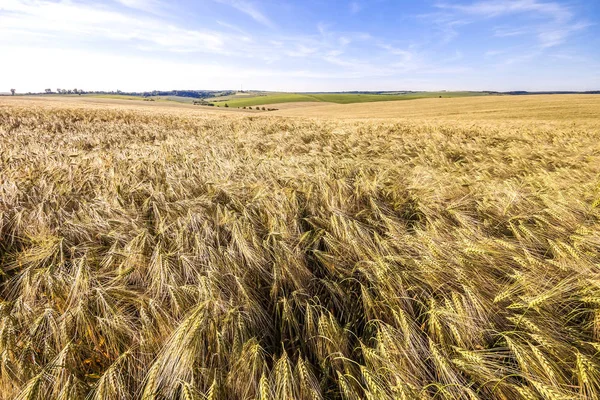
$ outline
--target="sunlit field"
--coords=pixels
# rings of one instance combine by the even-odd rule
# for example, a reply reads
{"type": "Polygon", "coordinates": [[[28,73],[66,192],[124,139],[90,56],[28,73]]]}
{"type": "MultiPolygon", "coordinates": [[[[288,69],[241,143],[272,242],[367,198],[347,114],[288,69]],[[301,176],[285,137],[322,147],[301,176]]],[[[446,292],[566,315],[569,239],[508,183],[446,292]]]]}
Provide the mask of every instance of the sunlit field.
{"type": "Polygon", "coordinates": [[[264,113],[102,99],[52,99],[0,98],[0,399],[505,399],[600,399],[600,96],[573,95],[437,99],[296,108],[264,113]]]}

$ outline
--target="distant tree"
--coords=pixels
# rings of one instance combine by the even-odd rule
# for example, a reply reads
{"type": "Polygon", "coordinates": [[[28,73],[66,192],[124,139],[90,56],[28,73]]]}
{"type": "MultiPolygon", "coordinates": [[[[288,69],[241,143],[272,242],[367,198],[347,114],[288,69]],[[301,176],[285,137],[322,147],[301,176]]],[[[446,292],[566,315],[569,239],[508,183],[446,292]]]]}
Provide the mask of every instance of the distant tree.
{"type": "Polygon", "coordinates": [[[12,95],[14,96],[16,92],[16,89],[10,89],[12,95]]]}
{"type": "Polygon", "coordinates": [[[227,108],[229,107],[227,103],[223,106],[227,108]]]}
{"type": "Polygon", "coordinates": [[[265,111],[266,110],[264,106],[262,107],[262,111],[265,111]]]}
{"type": "Polygon", "coordinates": [[[48,94],[52,93],[52,90],[50,89],[45,89],[45,93],[48,94]]]}
{"type": "Polygon", "coordinates": [[[249,105],[248,109],[252,110],[252,107],[250,106],[249,105]]]}
{"type": "Polygon", "coordinates": [[[56,89],[57,93],[61,94],[62,93],[62,89],[58,88],[56,89]]]}

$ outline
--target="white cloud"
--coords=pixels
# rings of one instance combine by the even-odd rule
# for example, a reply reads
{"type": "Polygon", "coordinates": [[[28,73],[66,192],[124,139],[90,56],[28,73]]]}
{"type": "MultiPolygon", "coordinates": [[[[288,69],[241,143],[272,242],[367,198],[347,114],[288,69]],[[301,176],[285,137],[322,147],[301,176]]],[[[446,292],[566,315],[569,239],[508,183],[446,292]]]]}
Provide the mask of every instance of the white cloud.
{"type": "MultiPolygon", "coordinates": [[[[352,32],[336,29],[338,25],[324,23],[307,27],[310,32],[295,35],[287,34],[284,26],[271,30],[258,26],[252,27],[242,22],[251,18],[264,26],[275,26],[257,6],[263,3],[237,0],[210,0],[226,4],[225,11],[235,16],[230,20],[223,16],[208,26],[198,24],[196,29],[179,23],[180,10],[166,0],[113,0],[102,2],[75,0],[0,0],[0,54],[12,62],[3,64],[0,80],[0,91],[15,86],[21,91],[37,91],[47,87],[78,87],[91,90],[140,90],[190,88],[227,88],[243,86],[271,90],[340,90],[343,80],[353,83],[343,89],[395,89],[389,86],[370,86],[369,82],[417,82],[410,77],[426,75],[439,82],[443,81],[442,76],[454,74],[460,79],[469,69],[464,67],[463,54],[437,40],[435,54],[424,45],[415,46],[406,38],[380,38],[365,32],[352,32]],[[233,7],[246,15],[242,16],[228,7],[233,7]],[[40,60],[44,60],[44,68],[40,68],[40,60]]],[[[529,9],[523,12],[533,23],[528,26],[490,28],[489,34],[504,37],[516,35],[530,35],[538,44],[506,50],[497,60],[512,63],[528,62],[546,48],[565,42],[571,35],[589,26],[572,16],[564,23],[557,10],[540,13],[529,9]]],[[[499,3],[495,1],[479,1],[479,8],[465,9],[441,8],[429,24],[439,24],[447,39],[458,33],[461,26],[479,21],[485,21],[493,15],[507,15],[518,11],[480,6],[499,3]]],[[[531,0],[514,0],[529,7],[542,2],[531,0]]],[[[209,3],[217,13],[224,7],[209,3]]],[[[495,55],[491,50],[486,56],[491,57],[495,55]]],[[[411,89],[404,85],[397,89],[411,89]]]]}
{"type": "Polygon", "coordinates": [[[462,73],[472,70],[467,67],[451,65],[451,63],[462,57],[462,54],[457,54],[447,59],[439,60],[434,64],[430,63],[421,56],[407,51],[402,51],[384,43],[379,43],[378,47],[386,49],[398,50],[396,54],[402,56],[398,60],[389,60],[384,64],[377,59],[341,58],[339,54],[334,52],[325,55],[322,59],[326,62],[341,68],[344,74],[354,78],[367,77],[383,77],[406,76],[434,74],[445,74],[462,73]]]}
{"type": "Polygon", "coordinates": [[[344,47],[352,43],[352,39],[346,36],[343,36],[339,37],[339,42],[342,47],[344,47]]]}
{"type": "Polygon", "coordinates": [[[487,50],[484,55],[487,57],[493,57],[506,53],[506,51],[504,50],[487,50]]]}
{"type": "Polygon", "coordinates": [[[525,28],[519,27],[521,28],[507,27],[502,27],[498,28],[494,28],[494,36],[497,37],[511,37],[524,35],[532,33],[531,32],[531,28],[525,28]]]}
{"type": "MultiPolygon", "coordinates": [[[[292,83],[297,79],[365,79],[371,76],[390,76],[408,71],[407,62],[411,56],[408,52],[392,47],[364,32],[341,32],[323,29],[320,34],[290,36],[283,34],[252,37],[236,26],[224,21],[214,24],[223,31],[185,28],[155,17],[119,7],[116,2],[100,5],[69,1],[39,0],[0,0],[0,46],[3,57],[12,61],[6,64],[0,77],[0,87],[15,85],[23,91],[39,91],[46,87],[78,87],[90,90],[142,90],[184,88],[223,88],[237,86],[239,80],[244,80],[245,88],[253,82],[266,89],[282,89],[270,81],[274,76],[292,83]],[[369,47],[371,56],[367,59],[359,57],[369,47]],[[39,60],[52,60],[40,68],[39,60]]],[[[142,7],[146,4],[136,0],[129,6],[142,7]]]]}
{"type": "Polygon", "coordinates": [[[226,4],[249,16],[254,20],[259,23],[270,28],[274,28],[275,24],[263,13],[251,2],[246,0],[214,0],[219,3],[226,4]]]}
{"type": "Polygon", "coordinates": [[[160,51],[226,53],[225,36],[216,32],[184,29],[150,17],[134,16],[101,6],[95,6],[69,2],[53,2],[45,0],[3,0],[0,9],[2,17],[0,25],[0,43],[16,44],[19,37],[26,42],[21,45],[33,42],[48,42],[50,37],[65,45],[73,41],[99,39],[133,43],[139,48],[149,48],[160,51]],[[155,28],[161,25],[161,29],[155,28]]]}
{"type": "MultiPolygon", "coordinates": [[[[216,63],[189,63],[126,55],[114,55],[84,50],[71,50],[49,47],[44,48],[26,47],[8,47],[0,45],[0,53],[8,59],[20,61],[6,64],[0,79],[0,91],[5,88],[16,87],[19,92],[40,91],[47,87],[78,88],[85,90],[116,90],[131,91],[184,89],[188,88],[225,89],[234,87],[241,83],[246,87],[268,90],[332,90],[349,89],[347,82],[342,87],[340,80],[353,81],[352,89],[373,90],[391,89],[384,86],[372,87],[364,77],[392,77],[408,73],[422,75],[447,74],[465,71],[455,67],[429,67],[422,65],[407,66],[399,64],[382,65],[375,62],[353,59],[342,59],[333,54],[324,58],[335,67],[329,70],[316,70],[297,68],[290,69],[227,65],[216,63]],[[47,62],[43,68],[39,68],[39,60],[60,60],[60,62],[47,62]]],[[[402,89],[424,89],[423,85],[406,87],[402,89]]]]}
{"type": "Polygon", "coordinates": [[[232,31],[234,31],[248,37],[250,36],[249,34],[238,26],[233,24],[228,23],[223,21],[217,20],[216,23],[221,26],[226,28],[232,31]]]}
{"type": "Polygon", "coordinates": [[[438,12],[434,13],[430,13],[418,15],[416,17],[421,20],[429,26],[433,26],[437,30],[440,37],[437,42],[441,44],[447,44],[459,36],[458,30],[461,26],[469,24],[471,21],[467,20],[456,13],[442,12],[438,12]]]}
{"type": "Polygon", "coordinates": [[[589,24],[575,20],[575,14],[569,6],[557,2],[534,0],[485,0],[466,4],[458,4],[438,3],[436,7],[450,14],[439,16],[438,19],[451,35],[450,39],[457,36],[457,32],[453,27],[457,17],[463,18],[463,24],[475,22],[479,18],[487,19],[518,14],[522,14],[530,17],[530,22],[524,26],[495,28],[494,37],[506,37],[528,35],[536,37],[541,48],[553,47],[563,43],[575,32],[586,28],[589,24]]]}
{"type": "Polygon", "coordinates": [[[158,0],[114,0],[117,2],[129,8],[143,11],[148,13],[157,14],[161,14],[164,9],[165,9],[166,5],[162,1],[158,0]]]}
{"type": "Polygon", "coordinates": [[[295,49],[287,51],[286,54],[287,55],[291,57],[305,57],[310,56],[318,52],[318,49],[314,47],[308,47],[302,44],[299,44],[295,49]]]}
{"type": "Polygon", "coordinates": [[[543,48],[553,47],[558,45],[564,43],[570,35],[578,31],[585,29],[590,26],[590,24],[582,22],[570,24],[555,26],[546,27],[540,30],[537,36],[543,48]]]}
{"type": "Polygon", "coordinates": [[[532,51],[523,53],[521,54],[506,58],[503,61],[503,65],[508,65],[519,64],[523,63],[528,62],[537,57],[542,55],[542,52],[538,50],[534,51],[532,51]]]}
{"type": "Polygon", "coordinates": [[[412,52],[408,51],[409,50],[400,49],[388,44],[383,43],[377,44],[380,48],[384,49],[390,54],[403,57],[404,60],[409,61],[413,58],[413,56],[412,52]]]}
{"type": "Polygon", "coordinates": [[[573,15],[570,9],[558,3],[552,2],[546,2],[535,0],[488,0],[476,2],[468,5],[452,5],[441,3],[437,5],[438,8],[454,10],[469,14],[487,17],[496,17],[510,14],[528,12],[533,12],[549,16],[558,21],[564,22],[572,18],[573,15]]]}
{"type": "Polygon", "coordinates": [[[19,92],[40,91],[47,87],[76,88],[87,90],[117,90],[130,91],[187,89],[192,88],[215,89],[224,89],[236,86],[241,81],[245,86],[255,84],[255,88],[274,89],[286,82],[290,83],[292,77],[311,77],[332,78],[332,75],[295,69],[287,70],[241,66],[231,66],[214,63],[188,63],[125,55],[114,55],[82,50],[69,50],[57,48],[48,48],[8,47],[0,46],[0,54],[12,60],[19,60],[18,63],[7,63],[0,78],[0,88],[9,87],[16,87],[19,92]],[[40,60],[60,60],[60,62],[46,62],[43,69],[39,67],[40,60]]]}
{"type": "Polygon", "coordinates": [[[321,35],[325,35],[328,31],[330,27],[330,25],[323,22],[319,22],[317,25],[317,29],[321,35]]]}

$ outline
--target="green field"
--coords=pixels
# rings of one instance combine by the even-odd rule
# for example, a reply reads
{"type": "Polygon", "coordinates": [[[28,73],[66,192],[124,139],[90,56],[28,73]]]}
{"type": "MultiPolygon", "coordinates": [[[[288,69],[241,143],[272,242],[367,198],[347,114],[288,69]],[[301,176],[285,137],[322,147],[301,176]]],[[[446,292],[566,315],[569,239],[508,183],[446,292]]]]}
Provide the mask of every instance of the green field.
{"type": "Polygon", "coordinates": [[[327,102],[341,104],[361,103],[370,102],[421,99],[419,98],[445,97],[489,96],[490,93],[480,92],[418,92],[420,93],[397,94],[367,94],[345,93],[281,93],[245,98],[222,100],[214,104],[217,106],[223,106],[226,104],[230,107],[240,107],[259,106],[271,104],[298,102],[327,102]]]}
{"type": "Polygon", "coordinates": [[[215,106],[224,107],[226,103],[230,107],[243,107],[282,103],[299,102],[307,102],[322,101],[314,98],[309,95],[290,93],[278,93],[276,94],[260,95],[260,96],[244,98],[238,98],[224,99],[214,102],[215,106]]]}

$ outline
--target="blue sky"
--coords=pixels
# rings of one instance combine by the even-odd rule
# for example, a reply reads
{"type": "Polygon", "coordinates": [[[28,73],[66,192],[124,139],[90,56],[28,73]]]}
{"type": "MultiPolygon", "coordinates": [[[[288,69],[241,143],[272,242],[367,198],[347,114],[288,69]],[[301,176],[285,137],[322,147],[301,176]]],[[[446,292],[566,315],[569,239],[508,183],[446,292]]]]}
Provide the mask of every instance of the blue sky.
{"type": "Polygon", "coordinates": [[[253,89],[288,91],[412,90],[600,90],[600,0],[422,0],[279,0],[0,0],[0,93],[14,87],[20,92],[62,88],[135,91],[158,89],[253,89]]]}

